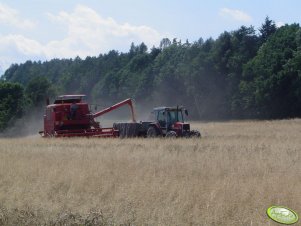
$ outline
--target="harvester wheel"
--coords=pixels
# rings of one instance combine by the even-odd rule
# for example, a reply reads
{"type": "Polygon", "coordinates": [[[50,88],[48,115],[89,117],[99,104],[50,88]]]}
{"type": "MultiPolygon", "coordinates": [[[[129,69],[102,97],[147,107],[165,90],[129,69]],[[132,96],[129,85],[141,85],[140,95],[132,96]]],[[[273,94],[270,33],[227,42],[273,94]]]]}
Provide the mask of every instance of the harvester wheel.
{"type": "Polygon", "coordinates": [[[168,131],[166,134],[166,138],[176,138],[177,137],[177,133],[174,131],[168,131]]]}
{"type": "Polygon", "coordinates": [[[157,132],[156,128],[155,128],[152,126],[148,128],[147,133],[147,137],[149,138],[153,138],[158,136],[158,132],[157,132]]]}

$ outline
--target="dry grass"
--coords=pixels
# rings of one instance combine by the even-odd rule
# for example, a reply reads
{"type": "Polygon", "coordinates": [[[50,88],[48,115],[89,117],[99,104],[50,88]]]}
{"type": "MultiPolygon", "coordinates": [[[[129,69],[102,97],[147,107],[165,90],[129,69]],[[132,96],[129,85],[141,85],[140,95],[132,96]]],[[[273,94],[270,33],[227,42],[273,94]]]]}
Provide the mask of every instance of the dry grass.
{"type": "Polygon", "coordinates": [[[192,126],[202,130],[203,139],[178,139],[172,140],[158,139],[44,139],[37,137],[10,139],[0,139],[0,225],[71,225],[185,225],[278,225],[267,218],[265,211],[270,205],[286,205],[301,214],[301,120],[284,120],[279,121],[228,122],[224,123],[193,123],[192,126]]]}

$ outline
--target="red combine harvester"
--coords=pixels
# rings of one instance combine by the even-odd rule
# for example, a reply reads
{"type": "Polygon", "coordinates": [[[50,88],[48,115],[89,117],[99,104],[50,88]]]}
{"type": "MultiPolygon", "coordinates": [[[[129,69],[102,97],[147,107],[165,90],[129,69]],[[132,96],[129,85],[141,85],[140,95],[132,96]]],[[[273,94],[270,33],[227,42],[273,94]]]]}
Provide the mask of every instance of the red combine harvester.
{"type": "Polygon", "coordinates": [[[112,128],[103,128],[98,124],[100,123],[95,121],[95,118],[105,114],[125,105],[129,105],[131,110],[132,120],[134,124],[136,123],[132,100],[128,99],[95,113],[91,112],[87,103],[83,99],[86,95],[62,95],[55,100],[53,104],[49,104],[49,100],[48,99],[44,119],[44,131],[38,132],[44,137],[73,137],[77,136],[92,137],[119,137],[119,130],[112,128]]]}

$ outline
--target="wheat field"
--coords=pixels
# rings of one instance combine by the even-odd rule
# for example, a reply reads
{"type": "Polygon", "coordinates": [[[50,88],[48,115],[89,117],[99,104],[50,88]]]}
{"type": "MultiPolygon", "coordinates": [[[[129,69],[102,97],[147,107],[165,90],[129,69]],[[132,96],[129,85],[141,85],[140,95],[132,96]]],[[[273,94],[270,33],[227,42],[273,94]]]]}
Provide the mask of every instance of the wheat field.
{"type": "Polygon", "coordinates": [[[21,138],[0,138],[0,225],[211,225],[217,226],[228,225],[242,226],[269,225],[279,225],[266,217],[266,209],[272,205],[283,205],[291,208],[301,215],[301,119],[275,121],[248,121],[204,123],[192,122],[192,128],[201,130],[202,139],[100,139],[94,138],[44,139],[37,136],[21,138]]]}

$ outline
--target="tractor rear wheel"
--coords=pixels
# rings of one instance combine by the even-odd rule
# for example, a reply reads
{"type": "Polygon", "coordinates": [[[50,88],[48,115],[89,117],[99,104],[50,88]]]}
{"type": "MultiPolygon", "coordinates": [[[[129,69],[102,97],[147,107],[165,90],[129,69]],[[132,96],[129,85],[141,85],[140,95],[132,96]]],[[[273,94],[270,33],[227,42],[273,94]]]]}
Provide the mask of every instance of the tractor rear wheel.
{"type": "Polygon", "coordinates": [[[155,127],[152,126],[148,128],[147,133],[147,137],[149,138],[153,138],[158,136],[158,133],[155,127]]]}

